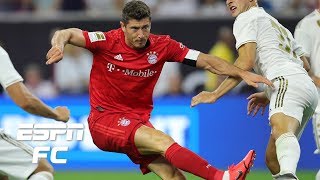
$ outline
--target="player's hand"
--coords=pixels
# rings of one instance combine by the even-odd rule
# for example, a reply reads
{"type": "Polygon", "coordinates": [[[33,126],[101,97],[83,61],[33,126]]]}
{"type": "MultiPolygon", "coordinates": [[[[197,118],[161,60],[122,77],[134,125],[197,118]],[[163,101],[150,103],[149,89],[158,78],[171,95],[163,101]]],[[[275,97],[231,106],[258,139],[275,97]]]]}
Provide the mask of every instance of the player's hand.
{"type": "Polygon", "coordinates": [[[261,93],[255,93],[251,95],[247,98],[249,101],[247,107],[247,113],[249,116],[252,112],[252,116],[255,116],[259,111],[261,108],[261,115],[263,115],[268,104],[269,104],[269,100],[264,92],[259,92],[261,93]]]}
{"type": "Polygon", "coordinates": [[[263,83],[267,85],[272,88],[274,88],[274,87],[273,83],[269,80],[259,75],[252,73],[248,71],[245,71],[241,76],[241,77],[247,84],[256,88],[258,88],[258,83],[263,83]]]}
{"type": "Polygon", "coordinates": [[[70,112],[68,108],[64,106],[59,106],[55,108],[55,112],[57,115],[57,116],[56,120],[58,121],[67,122],[69,120],[70,116],[70,112]]]}
{"type": "Polygon", "coordinates": [[[201,103],[214,103],[217,99],[214,92],[212,92],[202,91],[202,92],[192,98],[191,103],[191,107],[193,107],[201,103]]]}
{"type": "Polygon", "coordinates": [[[48,65],[50,64],[60,62],[58,61],[62,60],[63,56],[63,51],[64,47],[62,46],[54,45],[56,46],[52,46],[50,50],[48,52],[46,56],[47,59],[46,64],[48,65]]]}

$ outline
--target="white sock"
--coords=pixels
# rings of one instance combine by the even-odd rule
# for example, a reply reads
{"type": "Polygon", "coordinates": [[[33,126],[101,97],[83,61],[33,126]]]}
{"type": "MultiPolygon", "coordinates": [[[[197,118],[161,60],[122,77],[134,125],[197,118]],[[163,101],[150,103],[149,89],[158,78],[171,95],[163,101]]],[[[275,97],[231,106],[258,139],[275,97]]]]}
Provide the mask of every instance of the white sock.
{"type": "Polygon", "coordinates": [[[317,148],[314,153],[316,154],[320,154],[320,115],[319,113],[315,113],[312,120],[313,128],[313,130],[315,141],[317,148]]]}
{"type": "Polygon", "coordinates": [[[281,135],[275,142],[276,146],[277,159],[278,159],[280,166],[280,175],[291,174],[296,177],[296,170],[297,166],[300,156],[300,147],[298,141],[296,137],[293,133],[289,132],[281,135]]]}
{"type": "Polygon", "coordinates": [[[41,171],[37,173],[32,175],[29,179],[30,180],[52,180],[54,179],[52,174],[49,172],[45,171],[41,171]]]}
{"type": "Polygon", "coordinates": [[[316,180],[320,180],[320,169],[316,175],[316,180]]]}
{"type": "Polygon", "coordinates": [[[229,173],[229,171],[224,171],[223,177],[222,180],[230,180],[229,173]]]}

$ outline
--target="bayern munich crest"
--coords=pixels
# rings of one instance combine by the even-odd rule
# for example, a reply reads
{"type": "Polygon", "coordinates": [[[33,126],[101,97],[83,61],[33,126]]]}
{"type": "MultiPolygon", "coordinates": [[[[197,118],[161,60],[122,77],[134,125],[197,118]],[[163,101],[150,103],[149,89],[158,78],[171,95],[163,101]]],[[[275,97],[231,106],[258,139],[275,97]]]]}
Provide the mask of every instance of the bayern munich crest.
{"type": "Polygon", "coordinates": [[[120,118],[118,122],[118,126],[128,126],[130,124],[130,120],[125,118],[126,117],[121,117],[123,118],[120,118]]]}
{"type": "Polygon", "coordinates": [[[154,51],[149,51],[151,52],[147,53],[148,58],[147,59],[150,64],[155,64],[157,62],[158,58],[158,53],[154,51]]]}

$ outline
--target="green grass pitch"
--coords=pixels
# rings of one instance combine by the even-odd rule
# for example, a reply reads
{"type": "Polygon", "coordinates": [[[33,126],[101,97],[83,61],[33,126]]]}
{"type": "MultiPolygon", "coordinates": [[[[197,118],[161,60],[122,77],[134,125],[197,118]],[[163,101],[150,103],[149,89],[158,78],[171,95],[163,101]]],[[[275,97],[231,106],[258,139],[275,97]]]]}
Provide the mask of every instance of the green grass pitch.
{"type": "MultiPolygon", "coordinates": [[[[55,173],[55,180],[68,180],[72,179],[81,180],[161,180],[155,175],[150,173],[146,175],[142,175],[138,172],[105,172],[101,171],[93,172],[95,171],[89,172],[84,171],[86,172],[80,171],[82,172],[78,172],[72,171],[74,172],[65,171],[67,172],[59,171],[55,173]]],[[[250,172],[246,179],[249,180],[268,180],[272,179],[270,174],[266,171],[257,171],[253,170],[253,172],[250,172]]],[[[298,173],[299,179],[304,180],[314,180],[315,178],[316,172],[314,171],[299,171],[298,173]]],[[[188,180],[198,180],[201,178],[198,178],[192,175],[188,174],[186,174],[188,180]]]]}

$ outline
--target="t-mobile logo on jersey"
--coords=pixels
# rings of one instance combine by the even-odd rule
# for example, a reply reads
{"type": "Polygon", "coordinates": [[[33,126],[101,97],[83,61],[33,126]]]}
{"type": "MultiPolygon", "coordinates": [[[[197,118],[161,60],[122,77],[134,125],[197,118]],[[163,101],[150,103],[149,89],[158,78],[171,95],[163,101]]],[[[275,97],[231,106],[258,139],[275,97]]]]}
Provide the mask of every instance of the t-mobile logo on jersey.
{"type": "Polygon", "coordinates": [[[108,63],[107,66],[108,71],[111,72],[115,69],[115,65],[111,63],[108,63]]]}
{"type": "Polygon", "coordinates": [[[136,70],[128,69],[122,70],[115,65],[111,63],[108,63],[107,66],[107,68],[109,72],[113,72],[114,70],[119,71],[121,71],[125,74],[123,75],[132,76],[139,77],[143,77],[148,78],[146,77],[151,77],[158,72],[150,69],[140,70],[136,70]]]}
{"type": "Polygon", "coordinates": [[[134,70],[126,69],[124,72],[125,75],[140,77],[150,77],[154,75],[156,72],[157,74],[157,71],[149,70],[151,69],[141,70],[134,70]]]}
{"type": "MultiPolygon", "coordinates": [[[[61,124],[63,123],[51,124],[20,124],[17,133],[17,140],[26,141],[41,141],[45,143],[47,140],[54,141],[58,138],[57,137],[61,138],[65,138],[66,141],[76,140],[77,141],[82,141],[84,134],[84,125],[79,123],[61,124]]],[[[33,158],[32,163],[38,163],[39,158],[47,158],[48,152],[51,152],[50,159],[52,163],[59,164],[66,164],[68,159],[58,158],[57,157],[58,152],[64,152],[68,151],[69,147],[67,146],[53,147],[52,150],[50,146],[34,147],[33,154],[33,158]]]]}

